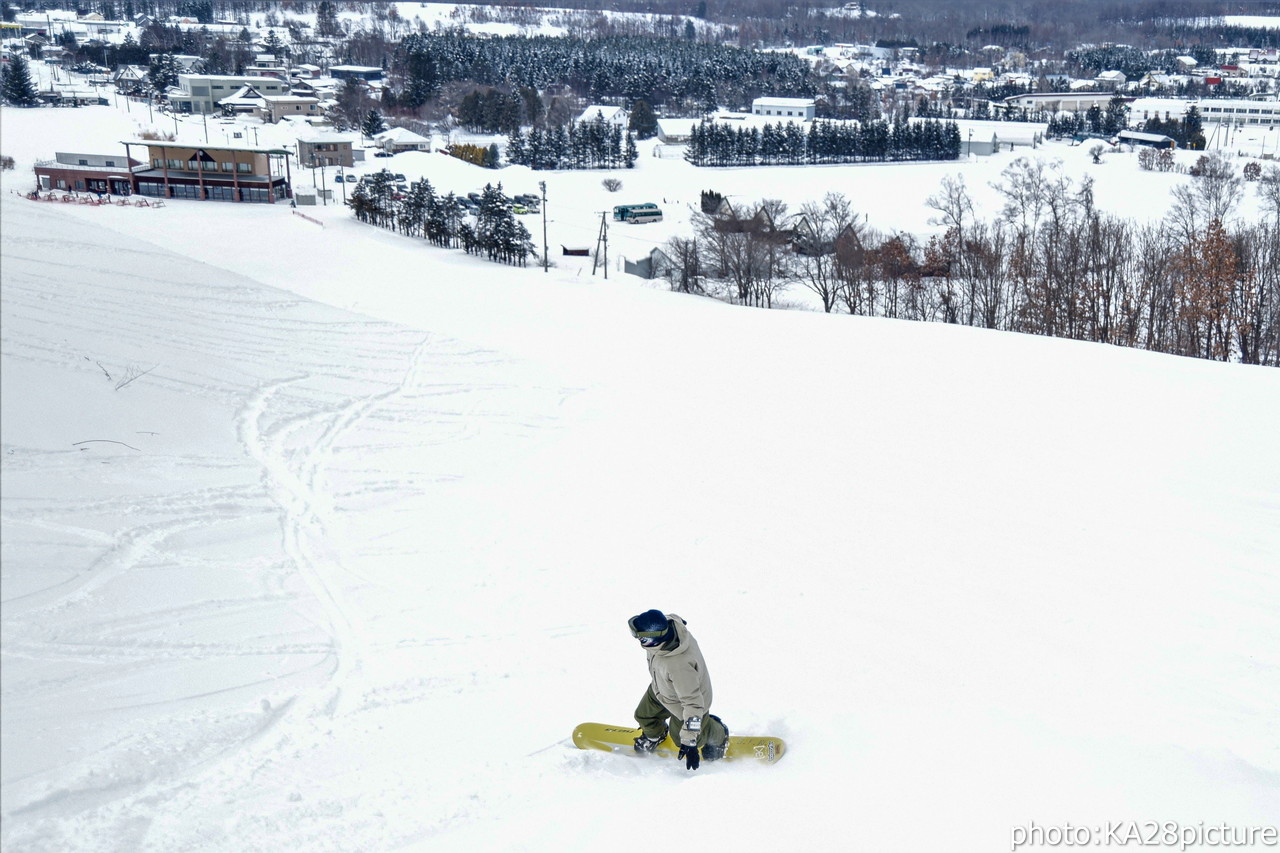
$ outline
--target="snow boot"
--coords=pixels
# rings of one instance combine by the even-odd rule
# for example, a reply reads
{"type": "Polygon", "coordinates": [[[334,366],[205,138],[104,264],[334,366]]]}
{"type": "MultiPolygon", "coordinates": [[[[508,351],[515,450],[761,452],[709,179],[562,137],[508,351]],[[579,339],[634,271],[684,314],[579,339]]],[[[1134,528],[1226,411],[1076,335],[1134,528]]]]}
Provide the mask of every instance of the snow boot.
{"type": "Polygon", "coordinates": [[[717,744],[706,743],[701,750],[702,759],[706,761],[714,761],[723,758],[726,752],[728,744],[729,732],[722,719],[715,715],[707,715],[717,721],[725,731],[724,740],[717,744]]]}
{"type": "Polygon", "coordinates": [[[641,736],[634,739],[634,751],[641,754],[653,753],[665,737],[665,734],[661,737],[655,739],[647,737],[642,732],[641,736]]]}

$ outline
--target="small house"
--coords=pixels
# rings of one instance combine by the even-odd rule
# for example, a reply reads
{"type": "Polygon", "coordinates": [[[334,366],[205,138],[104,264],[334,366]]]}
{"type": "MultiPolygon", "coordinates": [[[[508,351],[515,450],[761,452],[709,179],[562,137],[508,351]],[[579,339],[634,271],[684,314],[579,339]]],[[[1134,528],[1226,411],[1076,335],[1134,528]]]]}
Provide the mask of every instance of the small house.
{"type": "Polygon", "coordinates": [[[266,123],[276,123],[285,117],[298,116],[313,116],[319,114],[319,100],[314,97],[288,95],[262,96],[262,104],[258,109],[258,115],[266,123]]]}
{"type": "Polygon", "coordinates": [[[1101,72],[1093,79],[1099,86],[1110,89],[1116,89],[1124,86],[1128,80],[1127,76],[1122,71],[1116,70],[1109,70],[1101,72]]]}
{"type": "Polygon", "coordinates": [[[603,119],[605,123],[625,129],[629,123],[629,114],[627,110],[621,107],[601,105],[591,105],[584,110],[577,120],[578,123],[594,121],[599,117],[603,119]]]}
{"type": "Polygon", "coordinates": [[[762,97],[754,100],[752,106],[752,114],[757,116],[786,117],[807,121],[814,119],[816,108],[816,100],[807,98],[784,98],[762,97]]]}
{"type": "Polygon", "coordinates": [[[416,133],[405,128],[392,128],[371,137],[376,145],[385,151],[393,154],[409,151],[430,151],[430,140],[416,133]]]}
{"type": "Polygon", "coordinates": [[[380,81],[383,76],[383,68],[374,66],[337,65],[329,67],[329,75],[338,80],[355,79],[369,81],[380,81]]]}
{"type": "Polygon", "coordinates": [[[686,143],[690,140],[693,130],[702,120],[698,118],[663,118],[657,120],[658,130],[657,136],[660,142],[668,144],[681,144],[686,143]]]}
{"type": "Polygon", "coordinates": [[[635,275],[645,279],[653,279],[663,277],[674,265],[670,258],[660,248],[654,247],[648,254],[635,261],[624,258],[624,273],[635,275]]]}
{"type": "Polygon", "coordinates": [[[1176,140],[1166,135],[1128,130],[1122,130],[1117,134],[1116,141],[1120,143],[1125,143],[1134,145],[1166,149],[1175,149],[1177,145],[1176,140]]]}

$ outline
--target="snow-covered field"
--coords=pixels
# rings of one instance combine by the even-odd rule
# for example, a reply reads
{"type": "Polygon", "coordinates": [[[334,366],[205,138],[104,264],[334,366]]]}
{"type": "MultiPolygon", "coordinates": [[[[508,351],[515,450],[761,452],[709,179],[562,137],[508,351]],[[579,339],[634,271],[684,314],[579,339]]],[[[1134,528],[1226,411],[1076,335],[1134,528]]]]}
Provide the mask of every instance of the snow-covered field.
{"type": "MultiPolygon", "coordinates": [[[[1280,625],[1280,372],[973,329],[727,306],[566,263],[547,272],[498,266],[355,223],[339,206],[306,209],[323,227],[275,207],[172,201],[162,210],[32,203],[22,198],[34,159],[64,150],[116,150],[137,109],[3,111],[0,145],[19,165],[0,179],[3,293],[0,431],[2,548],[0,842],[6,851],[589,851],[656,842],[706,850],[992,851],[1009,848],[1015,828],[1159,821],[1252,828],[1280,820],[1280,625]],[[567,736],[578,721],[627,722],[647,676],[625,618],[652,606],[682,614],[700,640],[716,680],[716,709],[733,731],[784,736],[790,753],[772,768],[644,762],[572,749],[567,736]]],[[[798,203],[841,189],[881,228],[930,229],[923,197],[958,170],[994,217],[990,182],[1014,155],[948,165],[705,171],[647,153],[616,196],[600,188],[601,174],[490,173],[425,153],[369,162],[464,190],[497,176],[514,193],[548,182],[551,242],[593,239],[599,212],[617,201],[665,198],[674,211],[706,189],[798,203]]],[[[1095,168],[1079,148],[1044,148],[1075,175],[1095,174],[1100,207],[1148,216],[1180,177],[1141,172],[1118,156],[1095,168]]],[[[675,214],[660,225],[611,230],[611,247],[654,244],[682,227],[675,214]]]]}

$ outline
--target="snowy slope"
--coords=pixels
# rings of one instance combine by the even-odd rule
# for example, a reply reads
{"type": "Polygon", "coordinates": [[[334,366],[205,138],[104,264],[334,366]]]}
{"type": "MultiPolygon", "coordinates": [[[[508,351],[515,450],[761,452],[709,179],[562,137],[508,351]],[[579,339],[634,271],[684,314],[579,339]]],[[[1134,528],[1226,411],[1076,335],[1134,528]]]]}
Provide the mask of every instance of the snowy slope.
{"type": "Polygon", "coordinates": [[[736,308],[562,267],[547,273],[501,267],[364,227],[321,207],[324,229],[274,208],[175,202],[159,211],[35,204],[11,194],[30,174],[3,177],[2,570],[0,840],[7,851],[596,850],[664,828],[693,849],[972,851],[1007,850],[1013,826],[1148,821],[1276,823],[1280,785],[1274,709],[1280,706],[1280,448],[1280,373],[966,328],[736,308]],[[702,643],[716,682],[716,708],[733,730],[785,736],[792,751],[772,769],[708,765],[699,771],[573,750],[566,737],[581,720],[626,722],[646,679],[624,619],[651,606],[682,613],[702,643]]]}

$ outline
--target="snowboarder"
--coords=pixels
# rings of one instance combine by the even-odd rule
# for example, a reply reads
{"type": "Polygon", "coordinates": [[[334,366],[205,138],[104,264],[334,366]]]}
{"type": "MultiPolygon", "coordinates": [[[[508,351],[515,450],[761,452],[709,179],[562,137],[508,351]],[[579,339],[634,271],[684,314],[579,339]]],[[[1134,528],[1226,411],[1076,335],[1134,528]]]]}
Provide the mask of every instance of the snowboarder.
{"type": "Polygon", "coordinates": [[[646,650],[651,682],[635,711],[635,718],[643,733],[633,741],[635,750],[640,753],[654,752],[672,728],[679,745],[679,758],[685,760],[687,769],[696,771],[702,758],[709,761],[723,758],[730,734],[720,718],[708,713],[713,694],[706,664],[697,642],[687,628],[684,620],[675,614],[667,615],[653,608],[627,620],[632,633],[646,650]]]}

